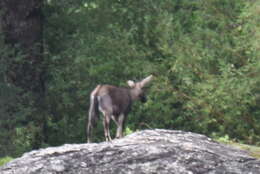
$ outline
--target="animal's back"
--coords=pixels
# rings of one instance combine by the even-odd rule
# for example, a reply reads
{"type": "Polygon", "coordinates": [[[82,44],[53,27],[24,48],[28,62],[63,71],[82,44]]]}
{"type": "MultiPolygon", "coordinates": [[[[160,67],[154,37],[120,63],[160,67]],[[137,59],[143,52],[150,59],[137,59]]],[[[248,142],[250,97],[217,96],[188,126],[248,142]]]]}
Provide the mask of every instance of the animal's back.
{"type": "Polygon", "coordinates": [[[131,100],[128,88],[118,87],[110,85],[101,85],[98,92],[98,96],[102,98],[103,97],[110,97],[111,99],[112,104],[113,114],[117,115],[121,113],[125,113],[129,112],[131,104],[131,100]]]}

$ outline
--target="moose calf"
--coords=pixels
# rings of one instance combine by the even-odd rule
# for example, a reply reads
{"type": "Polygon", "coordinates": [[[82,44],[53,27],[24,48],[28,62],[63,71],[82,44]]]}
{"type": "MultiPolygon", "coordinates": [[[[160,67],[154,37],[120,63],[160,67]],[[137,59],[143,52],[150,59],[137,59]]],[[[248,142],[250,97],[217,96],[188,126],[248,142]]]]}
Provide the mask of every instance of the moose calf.
{"type": "Polygon", "coordinates": [[[99,111],[103,113],[104,118],[103,119],[104,132],[105,136],[107,142],[112,140],[110,134],[109,126],[111,117],[117,126],[116,138],[120,138],[123,137],[123,131],[126,118],[131,108],[132,102],[136,100],[140,100],[145,103],[146,99],[143,88],[145,86],[152,80],[153,76],[151,75],[138,82],[134,83],[136,82],[129,80],[127,82],[129,86],[128,88],[122,87],[118,87],[110,85],[98,85],[92,92],[90,98],[90,104],[88,120],[87,131],[87,141],[91,143],[91,137],[92,131],[91,133],[93,127],[96,126],[96,123],[99,117],[99,111]]]}

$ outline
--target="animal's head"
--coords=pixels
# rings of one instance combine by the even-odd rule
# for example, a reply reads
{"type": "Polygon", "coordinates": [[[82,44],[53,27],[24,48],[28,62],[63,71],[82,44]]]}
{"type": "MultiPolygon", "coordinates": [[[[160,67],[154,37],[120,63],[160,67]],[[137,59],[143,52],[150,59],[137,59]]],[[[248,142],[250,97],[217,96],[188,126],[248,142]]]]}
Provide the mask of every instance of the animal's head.
{"type": "Polygon", "coordinates": [[[150,83],[153,78],[153,75],[151,75],[138,82],[135,82],[131,80],[127,81],[128,84],[131,89],[131,94],[133,99],[136,100],[140,100],[142,102],[146,102],[146,98],[144,88],[146,86],[150,83]]]}

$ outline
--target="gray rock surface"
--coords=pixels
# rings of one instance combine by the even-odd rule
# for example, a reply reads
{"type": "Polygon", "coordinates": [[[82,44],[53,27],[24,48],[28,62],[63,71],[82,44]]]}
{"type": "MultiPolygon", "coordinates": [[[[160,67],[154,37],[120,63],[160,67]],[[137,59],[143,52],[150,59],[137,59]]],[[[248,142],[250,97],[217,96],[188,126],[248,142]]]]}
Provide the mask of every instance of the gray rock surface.
{"type": "Polygon", "coordinates": [[[21,157],[16,159],[1,167],[0,174],[92,174],[96,173],[109,174],[121,174],[125,173],[134,174],[167,174],[171,173],[182,174],[202,174],[206,173],[213,174],[260,174],[260,160],[250,157],[247,152],[218,143],[203,135],[188,132],[169,130],[146,130],[134,133],[123,138],[109,142],[85,144],[68,144],[58,147],[52,147],[33,151],[26,153],[21,157]]]}

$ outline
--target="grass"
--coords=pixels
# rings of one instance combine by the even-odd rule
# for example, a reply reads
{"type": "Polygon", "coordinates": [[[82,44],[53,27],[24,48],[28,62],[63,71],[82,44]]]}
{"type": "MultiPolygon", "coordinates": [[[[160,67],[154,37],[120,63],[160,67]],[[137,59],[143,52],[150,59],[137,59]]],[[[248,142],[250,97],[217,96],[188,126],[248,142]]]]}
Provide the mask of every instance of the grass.
{"type": "Polygon", "coordinates": [[[258,159],[260,159],[260,147],[258,146],[244,144],[235,142],[231,140],[227,140],[227,138],[219,138],[215,140],[221,143],[227,144],[240,149],[248,151],[250,156],[254,157],[258,159]]]}
{"type": "Polygon", "coordinates": [[[250,156],[260,159],[260,147],[251,145],[243,144],[232,142],[228,144],[232,145],[231,146],[237,147],[244,150],[248,151],[250,156]]]}
{"type": "Polygon", "coordinates": [[[1,166],[7,163],[13,159],[14,158],[12,158],[8,156],[5,157],[1,158],[0,159],[0,166],[1,166]]]}

